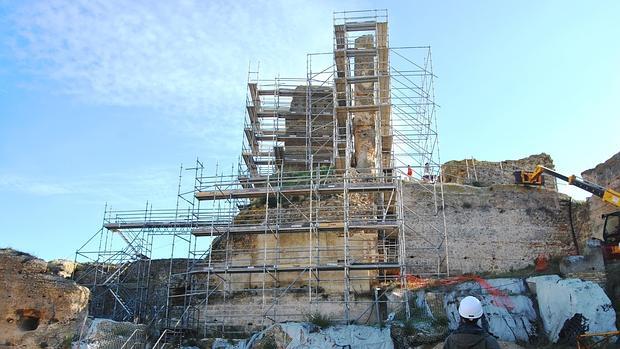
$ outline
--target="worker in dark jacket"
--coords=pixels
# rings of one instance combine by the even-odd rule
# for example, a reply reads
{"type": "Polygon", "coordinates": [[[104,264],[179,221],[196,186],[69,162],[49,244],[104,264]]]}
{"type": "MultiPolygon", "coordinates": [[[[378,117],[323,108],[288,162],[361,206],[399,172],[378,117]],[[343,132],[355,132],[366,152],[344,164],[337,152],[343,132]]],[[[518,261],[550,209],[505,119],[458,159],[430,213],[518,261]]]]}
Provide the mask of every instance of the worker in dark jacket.
{"type": "Polygon", "coordinates": [[[499,349],[500,347],[496,339],[485,330],[477,325],[477,321],[482,317],[483,313],[482,306],[479,300],[472,296],[468,296],[461,301],[458,309],[461,320],[459,327],[452,333],[447,338],[444,345],[444,349],[499,349]]]}

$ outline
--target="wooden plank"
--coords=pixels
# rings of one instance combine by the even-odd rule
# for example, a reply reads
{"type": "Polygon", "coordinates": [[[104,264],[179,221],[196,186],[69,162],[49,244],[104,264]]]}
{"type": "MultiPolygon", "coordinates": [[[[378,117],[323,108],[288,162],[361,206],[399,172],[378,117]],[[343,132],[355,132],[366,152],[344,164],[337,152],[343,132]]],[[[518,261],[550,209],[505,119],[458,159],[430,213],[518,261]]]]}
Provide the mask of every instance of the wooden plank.
{"type": "Polygon", "coordinates": [[[365,83],[376,82],[379,80],[379,76],[353,76],[355,77],[350,77],[346,79],[349,84],[365,83]]]}
{"type": "Polygon", "coordinates": [[[347,56],[350,57],[372,56],[374,56],[377,54],[377,49],[373,48],[355,48],[353,49],[348,49],[345,51],[347,56]]]}
{"type": "Polygon", "coordinates": [[[376,30],[378,22],[374,21],[366,21],[362,22],[344,23],[344,29],[346,32],[361,31],[372,31],[376,30]]]}
{"type": "Polygon", "coordinates": [[[351,112],[369,112],[376,111],[383,105],[379,104],[381,105],[368,105],[348,106],[336,107],[337,113],[339,110],[343,110],[351,112]]]}

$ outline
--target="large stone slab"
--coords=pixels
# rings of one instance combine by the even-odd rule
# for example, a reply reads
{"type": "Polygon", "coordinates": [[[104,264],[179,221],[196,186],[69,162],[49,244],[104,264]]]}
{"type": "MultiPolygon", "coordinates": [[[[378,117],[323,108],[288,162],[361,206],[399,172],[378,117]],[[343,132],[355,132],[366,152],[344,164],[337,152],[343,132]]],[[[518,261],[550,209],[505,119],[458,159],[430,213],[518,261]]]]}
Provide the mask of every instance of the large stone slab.
{"type": "Polygon", "coordinates": [[[444,299],[445,308],[449,321],[449,327],[452,331],[457,328],[460,320],[458,312],[458,305],[461,299],[470,295],[477,297],[482,303],[485,317],[488,322],[490,332],[501,340],[511,342],[532,342],[537,335],[536,328],[537,315],[526,285],[522,279],[503,278],[485,280],[482,284],[474,281],[457,285],[452,291],[447,293],[444,299]]]}
{"type": "Polygon", "coordinates": [[[555,344],[560,340],[560,333],[566,321],[573,318],[579,313],[583,317],[586,331],[592,333],[616,331],[615,321],[616,315],[610,300],[600,286],[595,283],[578,279],[561,279],[558,275],[531,277],[527,279],[527,283],[535,286],[539,312],[548,339],[555,344]]]}

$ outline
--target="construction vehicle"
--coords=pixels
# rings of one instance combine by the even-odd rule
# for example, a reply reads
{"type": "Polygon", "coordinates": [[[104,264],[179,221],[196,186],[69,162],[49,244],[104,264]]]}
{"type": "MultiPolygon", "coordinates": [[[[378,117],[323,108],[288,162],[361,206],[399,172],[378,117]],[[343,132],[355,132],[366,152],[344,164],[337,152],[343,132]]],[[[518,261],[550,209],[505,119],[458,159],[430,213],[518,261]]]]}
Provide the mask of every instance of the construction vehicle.
{"type": "MultiPolygon", "coordinates": [[[[544,184],[543,174],[547,174],[567,182],[569,185],[573,185],[601,198],[605,202],[620,207],[620,194],[618,192],[578,178],[574,175],[568,176],[563,175],[551,169],[538,165],[533,172],[523,171],[514,171],[515,180],[516,184],[533,185],[539,186],[544,184]]],[[[604,244],[603,247],[603,252],[605,260],[620,259],[620,211],[601,215],[604,220],[603,237],[604,244]]]]}
{"type": "MultiPolygon", "coordinates": [[[[542,174],[547,174],[565,181],[570,185],[573,185],[601,198],[605,202],[620,208],[620,193],[609,188],[605,188],[596,184],[575,177],[575,175],[567,176],[561,174],[551,169],[538,165],[533,172],[519,171],[514,171],[515,181],[518,184],[533,185],[544,185],[544,180],[542,174]]],[[[603,243],[602,248],[603,258],[607,266],[620,264],[620,210],[602,215],[602,219],[604,219],[603,232],[603,243]]],[[[612,331],[614,332],[596,333],[581,333],[576,338],[577,349],[585,348],[606,347],[613,342],[618,343],[617,340],[620,331],[612,331]]]]}
{"type": "Polygon", "coordinates": [[[608,261],[613,259],[620,260],[620,211],[616,211],[608,214],[603,214],[602,217],[605,221],[604,220],[603,235],[603,239],[605,243],[603,247],[603,253],[604,259],[608,261]]]}
{"type": "Polygon", "coordinates": [[[620,193],[608,188],[605,188],[593,183],[579,179],[575,175],[567,176],[563,175],[551,169],[538,165],[533,172],[523,171],[514,171],[515,181],[518,184],[533,185],[544,185],[542,174],[547,174],[565,181],[570,185],[573,185],[601,198],[602,200],[618,207],[620,207],[620,193]]]}

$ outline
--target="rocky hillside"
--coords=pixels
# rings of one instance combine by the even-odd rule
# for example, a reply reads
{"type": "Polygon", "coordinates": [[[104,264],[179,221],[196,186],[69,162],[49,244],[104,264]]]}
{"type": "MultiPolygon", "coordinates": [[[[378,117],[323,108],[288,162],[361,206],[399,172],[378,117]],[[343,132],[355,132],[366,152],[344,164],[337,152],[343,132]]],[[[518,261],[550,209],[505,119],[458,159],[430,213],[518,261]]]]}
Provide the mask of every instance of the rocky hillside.
{"type": "Polygon", "coordinates": [[[54,274],[48,270],[48,263],[31,255],[10,249],[0,249],[0,287],[3,291],[2,301],[0,301],[0,346],[23,348],[69,348],[74,335],[86,316],[89,293],[88,289],[79,285],[68,279],[54,274]]]}

